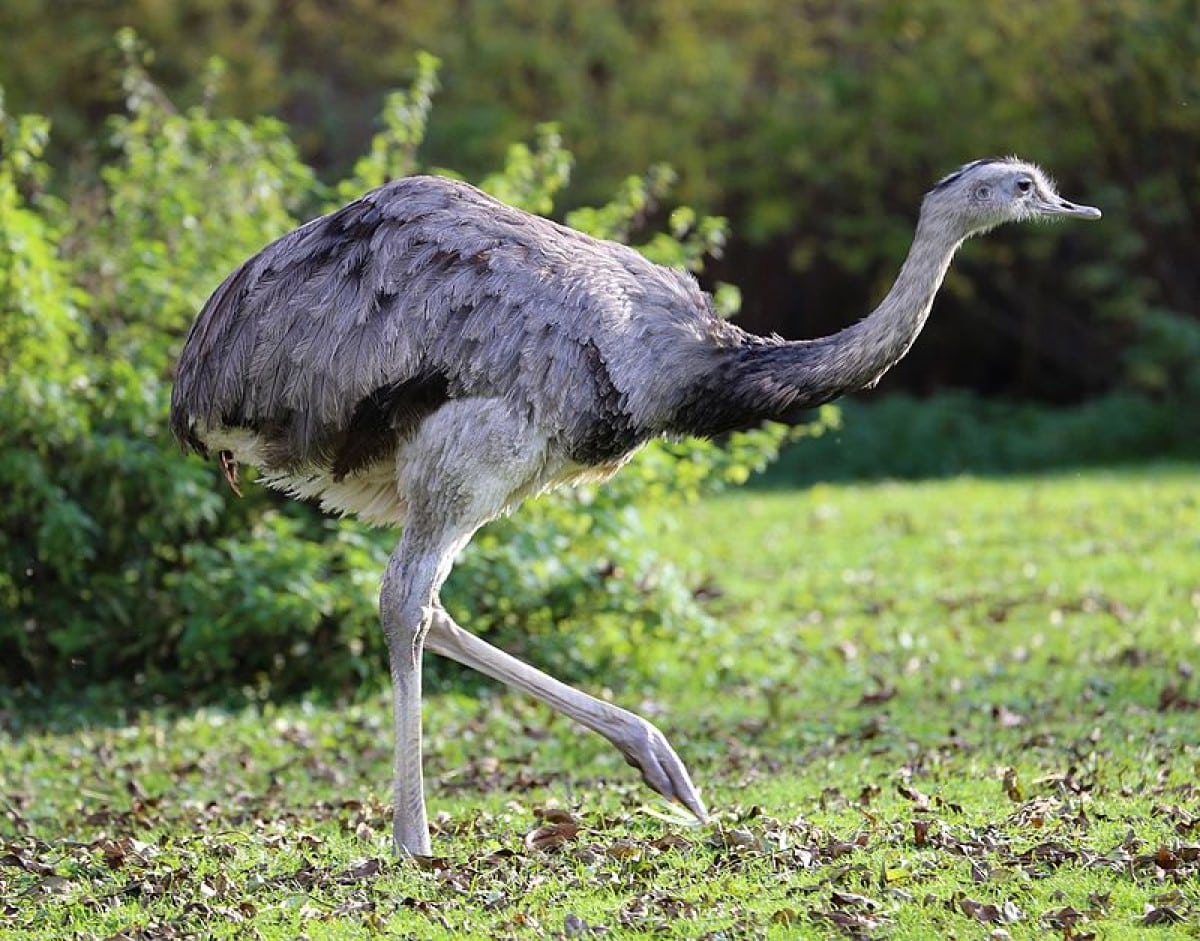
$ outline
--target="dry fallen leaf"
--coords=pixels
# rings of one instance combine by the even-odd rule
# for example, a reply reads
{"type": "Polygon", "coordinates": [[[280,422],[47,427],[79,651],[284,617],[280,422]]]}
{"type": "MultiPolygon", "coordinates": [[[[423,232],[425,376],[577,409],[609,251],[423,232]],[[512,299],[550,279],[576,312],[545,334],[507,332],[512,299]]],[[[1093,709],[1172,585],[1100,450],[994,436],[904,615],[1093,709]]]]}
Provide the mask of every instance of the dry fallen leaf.
{"type": "Polygon", "coordinates": [[[834,890],[831,894],[830,899],[832,904],[838,909],[864,909],[872,911],[878,910],[881,906],[879,902],[869,897],[858,894],[834,890]]]}
{"type": "Polygon", "coordinates": [[[1138,922],[1142,925],[1149,926],[1178,923],[1184,921],[1184,916],[1177,910],[1168,906],[1157,907],[1148,903],[1142,917],[1138,922]]]}
{"type": "Polygon", "coordinates": [[[369,858],[356,863],[337,877],[337,882],[341,884],[348,884],[370,878],[380,873],[384,868],[383,861],[377,858],[369,858]]]}
{"type": "Polygon", "coordinates": [[[579,826],[573,822],[563,822],[544,825],[526,834],[524,841],[526,847],[531,850],[546,851],[556,848],[574,839],[579,832],[579,826]]]}
{"type": "Polygon", "coordinates": [[[9,866],[16,867],[33,874],[47,876],[53,876],[55,871],[52,867],[14,852],[9,852],[0,857],[0,866],[9,866]]]}
{"type": "Polygon", "coordinates": [[[875,677],[876,688],[863,694],[857,704],[859,708],[887,703],[897,695],[896,685],[888,683],[879,677],[875,677]]]}
{"type": "Polygon", "coordinates": [[[570,812],[564,809],[550,807],[538,808],[534,808],[533,813],[536,818],[547,824],[564,824],[579,825],[579,820],[570,812]]]}
{"type": "Polygon", "coordinates": [[[901,783],[896,785],[898,793],[913,803],[913,809],[917,811],[928,811],[930,808],[930,798],[925,794],[916,789],[901,783]]]}
{"type": "Polygon", "coordinates": [[[1020,920],[1024,914],[1010,899],[998,906],[992,903],[982,903],[964,896],[957,896],[957,907],[964,914],[984,924],[1012,924],[1020,920]]]}

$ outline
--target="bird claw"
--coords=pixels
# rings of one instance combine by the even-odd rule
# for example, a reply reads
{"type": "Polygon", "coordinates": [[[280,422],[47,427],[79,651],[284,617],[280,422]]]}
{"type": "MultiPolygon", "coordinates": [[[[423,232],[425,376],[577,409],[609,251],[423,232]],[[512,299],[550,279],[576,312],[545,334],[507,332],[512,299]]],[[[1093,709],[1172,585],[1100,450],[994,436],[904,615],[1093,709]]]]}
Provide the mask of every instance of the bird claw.
{"type": "Polygon", "coordinates": [[[686,767],[661,731],[647,720],[634,716],[627,736],[620,746],[628,764],[640,770],[643,781],[651,788],[663,796],[682,805],[701,822],[707,822],[707,812],[698,790],[692,782],[686,767]]]}

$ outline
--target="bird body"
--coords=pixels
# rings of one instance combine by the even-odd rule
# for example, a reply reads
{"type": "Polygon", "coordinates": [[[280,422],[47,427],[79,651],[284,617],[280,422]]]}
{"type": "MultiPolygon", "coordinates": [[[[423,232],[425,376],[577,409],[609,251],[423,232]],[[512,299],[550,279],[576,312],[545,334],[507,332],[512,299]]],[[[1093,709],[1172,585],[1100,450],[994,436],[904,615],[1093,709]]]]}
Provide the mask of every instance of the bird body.
{"type": "Polygon", "coordinates": [[[518,493],[623,462],[640,444],[671,429],[679,375],[702,370],[715,349],[735,346],[744,334],[718,317],[691,276],[652,264],[627,246],[598,240],[502,204],[469,185],[431,176],[398,180],[274,242],[226,280],[203,310],[188,341],[176,384],[175,431],[197,450],[230,451],[239,461],[264,467],[268,482],[301,496],[320,498],[326,508],[383,523],[404,522],[403,496],[391,483],[424,422],[452,402],[456,424],[467,432],[503,411],[530,463],[513,482],[518,493]],[[483,410],[472,418],[467,402],[483,410]]]}
{"type": "Polygon", "coordinates": [[[405,528],[383,578],[380,613],[389,649],[395,712],[395,844],[401,853],[430,853],[420,766],[420,662],[425,646],[527,692],[610,739],[655,789],[704,817],[704,806],[682,763],[660,731],[640,717],[566,686],[474,637],[442,610],[437,595],[458,553],[485,522],[549,486],[611,475],[646,441],[663,434],[711,435],[785,418],[874,382],[908,350],[922,327],[954,253],[965,238],[1005,221],[1068,215],[1096,218],[1100,212],[1063,201],[1037,167],[1005,157],[974,162],[945,178],[926,197],[911,250],[892,289],[870,316],[827,338],[791,342],[752,335],[720,319],[691,275],[653,264],[626,246],[593,238],[505,205],[464,183],[426,176],[397,180],[280,238],[228,276],[201,311],[182,351],[172,402],[172,429],[185,448],[217,453],[232,485],[238,462],[260,466],[267,483],[339,513],[405,528]]]}

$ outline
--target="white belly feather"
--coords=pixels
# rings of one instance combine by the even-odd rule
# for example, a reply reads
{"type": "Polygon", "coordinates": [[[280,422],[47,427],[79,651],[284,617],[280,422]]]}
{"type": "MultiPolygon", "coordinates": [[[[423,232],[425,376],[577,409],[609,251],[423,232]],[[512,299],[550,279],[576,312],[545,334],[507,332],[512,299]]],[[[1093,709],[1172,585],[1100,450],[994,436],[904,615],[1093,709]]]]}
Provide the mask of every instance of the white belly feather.
{"type": "Polygon", "coordinates": [[[400,443],[393,455],[336,480],[326,468],[310,467],[277,472],[265,467],[267,450],[261,437],[249,429],[219,426],[200,434],[210,451],[230,451],[238,463],[263,469],[262,482],[293,497],[316,501],[325,512],[353,516],[374,525],[396,525],[404,523],[412,503],[424,507],[448,520],[486,522],[532,495],[562,484],[606,480],[624,463],[624,459],[600,467],[582,466],[566,459],[552,445],[548,437],[530,423],[515,416],[506,403],[496,398],[452,401],[425,419],[412,437],[400,443]]]}

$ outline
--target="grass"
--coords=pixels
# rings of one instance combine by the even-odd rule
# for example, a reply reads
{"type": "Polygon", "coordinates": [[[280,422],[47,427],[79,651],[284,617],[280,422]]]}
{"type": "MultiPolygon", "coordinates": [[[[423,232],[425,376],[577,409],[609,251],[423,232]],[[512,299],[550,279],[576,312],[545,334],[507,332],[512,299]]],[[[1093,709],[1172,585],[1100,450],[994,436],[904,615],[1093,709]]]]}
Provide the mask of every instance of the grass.
{"type": "Polygon", "coordinates": [[[1192,677],[1200,628],[1200,477],[1194,467],[1162,467],[1121,473],[816,488],[798,493],[740,493],[697,506],[661,537],[707,598],[714,623],[647,640],[665,655],[651,697],[626,689],[614,697],[654,717],[687,760],[715,815],[709,826],[688,825],[655,800],[607,744],[515,696],[440,694],[427,701],[427,779],[438,857],[422,866],[390,859],[388,699],[381,695],[348,707],[296,703],[234,713],[142,714],[110,722],[8,715],[0,755],[0,938],[28,938],[709,937],[1046,938],[1200,938],[1200,684],[1192,677]]]}

